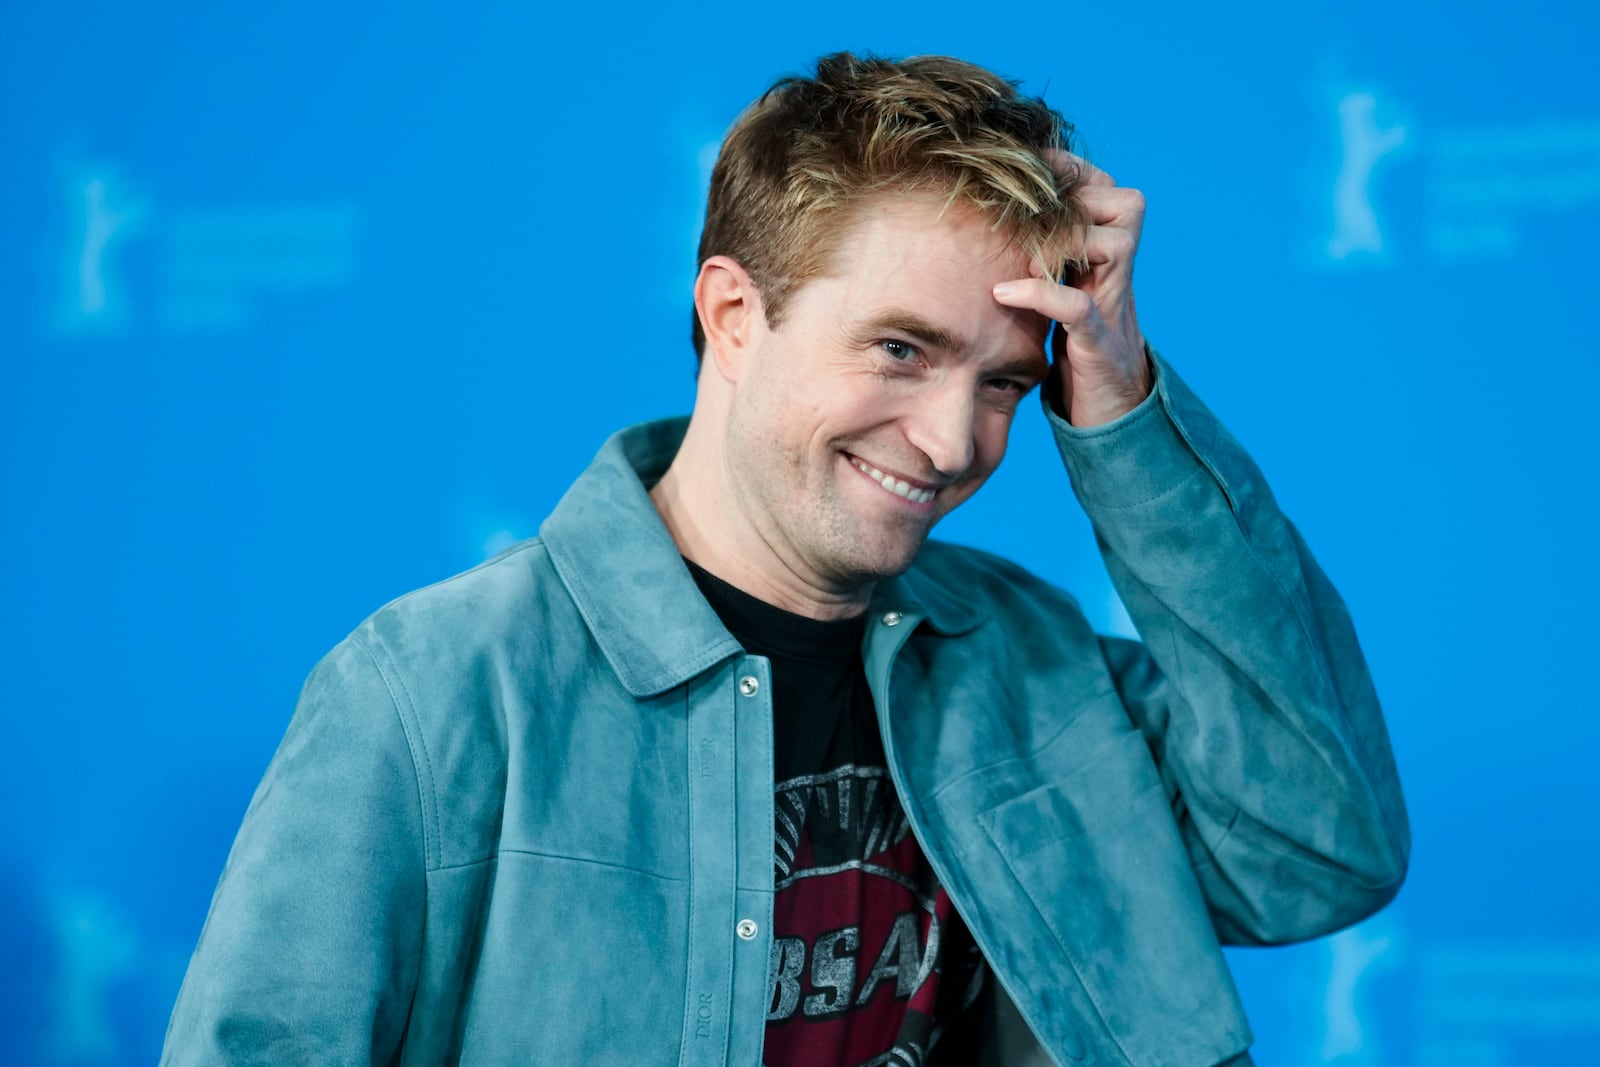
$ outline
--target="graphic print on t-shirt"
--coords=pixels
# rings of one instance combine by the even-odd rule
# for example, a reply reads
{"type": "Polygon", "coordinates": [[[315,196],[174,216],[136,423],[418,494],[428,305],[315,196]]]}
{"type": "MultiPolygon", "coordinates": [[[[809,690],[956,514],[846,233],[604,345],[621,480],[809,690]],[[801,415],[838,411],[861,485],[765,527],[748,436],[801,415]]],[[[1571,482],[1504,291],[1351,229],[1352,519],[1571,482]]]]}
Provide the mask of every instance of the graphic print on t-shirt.
{"type": "MultiPolygon", "coordinates": [[[[904,1064],[920,1067],[931,1044],[939,989],[940,940],[954,912],[917,846],[885,768],[847,764],[824,773],[789,779],[776,788],[775,912],[764,1062],[770,1067],[795,1067],[822,1062],[852,1065],[904,1064]]],[[[977,995],[975,975],[963,1002],[977,995]]]]}
{"type": "Polygon", "coordinates": [[[764,1061],[771,1067],[806,1065],[949,1067],[970,1062],[977,1034],[970,1009],[984,985],[984,960],[910,831],[892,780],[861,650],[867,617],[823,621],[791,613],[748,594],[685,559],[707,602],[746,651],[770,660],[775,794],[774,903],[764,1061]]]}

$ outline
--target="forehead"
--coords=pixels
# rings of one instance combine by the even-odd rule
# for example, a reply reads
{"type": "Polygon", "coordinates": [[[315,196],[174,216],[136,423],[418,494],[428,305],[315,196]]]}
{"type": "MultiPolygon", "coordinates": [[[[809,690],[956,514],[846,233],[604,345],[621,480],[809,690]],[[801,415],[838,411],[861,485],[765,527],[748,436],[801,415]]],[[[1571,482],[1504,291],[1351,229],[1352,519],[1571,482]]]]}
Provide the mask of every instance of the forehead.
{"type": "Polygon", "coordinates": [[[1041,343],[1048,323],[1037,314],[1001,306],[991,295],[994,284],[1036,274],[1035,264],[1007,232],[995,229],[976,209],[961,203],[947,205],[938,197],[902,194],[879,197],[861,206],[832,243],[829,270],[803,287],[801,293],[817,313],[844,320],[876,317],[887,309],[906,310],[967,337],[989,337],[1008,344],[1041,343]]]}

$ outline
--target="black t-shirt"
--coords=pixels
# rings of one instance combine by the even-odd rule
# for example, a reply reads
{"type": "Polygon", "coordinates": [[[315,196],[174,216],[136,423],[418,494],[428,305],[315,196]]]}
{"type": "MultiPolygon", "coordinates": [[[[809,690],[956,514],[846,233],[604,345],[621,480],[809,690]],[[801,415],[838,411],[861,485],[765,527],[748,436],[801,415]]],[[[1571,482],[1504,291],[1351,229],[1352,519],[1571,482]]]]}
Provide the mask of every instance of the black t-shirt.
{"type": "Polygon", "coordinates": [[[831,623],[789,613],[744,593],[690,562],[689,569],[719,618],[747,652],[770,659],[773,690],[775,786],[774,919],[764,1063],[769,1066],[910,1062],[930,1065],[967,1062],[975,1012],[968,1011],[986,979],[982,958],[911,833],[891,780],[861,653],[865,616],[831,623]]]}

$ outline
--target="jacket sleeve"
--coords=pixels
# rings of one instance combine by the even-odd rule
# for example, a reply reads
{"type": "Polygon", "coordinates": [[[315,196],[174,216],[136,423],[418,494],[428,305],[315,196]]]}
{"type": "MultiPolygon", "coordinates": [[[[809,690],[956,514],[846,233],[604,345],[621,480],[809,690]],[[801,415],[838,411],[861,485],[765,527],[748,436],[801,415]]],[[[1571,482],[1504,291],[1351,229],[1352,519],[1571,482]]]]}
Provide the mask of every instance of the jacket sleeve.
{"type": "Polygon", "coordinates": [[[1152,750],[1219,937],[1227,944],[1275,944],[1319,936],[1365,918],[1394,898],[1407,870],[1411,831],[1381,710],[1346,608],[1243,449],[1153,351],[1157,385],[1136,410],[1106,426],[1079,430],[1046,409],[1076,492],[1093,525],[1111,577],[1145,643],[1105,638],[1101,645],[1127,710],[1152,750]]]}
{"type": "Polygon", "coordinates": [[[425,901],[424,848],[417,773],[389,685],[366,646],[353,636],[330,653],[309,677],[284,738],[251,802],[222,874],[168,1028],[162,1064],[360,1064],[389,1062],[400,1045],[416,979],[425,901]]]}

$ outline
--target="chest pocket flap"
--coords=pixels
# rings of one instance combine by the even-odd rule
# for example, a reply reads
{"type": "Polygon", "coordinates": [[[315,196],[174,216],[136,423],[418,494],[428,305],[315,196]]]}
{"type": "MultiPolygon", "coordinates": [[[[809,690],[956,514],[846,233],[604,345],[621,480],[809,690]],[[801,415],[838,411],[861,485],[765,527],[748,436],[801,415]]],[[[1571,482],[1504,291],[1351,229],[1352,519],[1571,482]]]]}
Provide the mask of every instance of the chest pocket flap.
{"type": "Polygon", "coordinates": [[[978,822],[1066,958],[1125,1055],[1139,1067],[1222,1061],[1248,1047],[1251,1036],[1150,753],[1136,729],[1121,733],[1065,779],[1040,785],[979,814],[978,822]]]}

